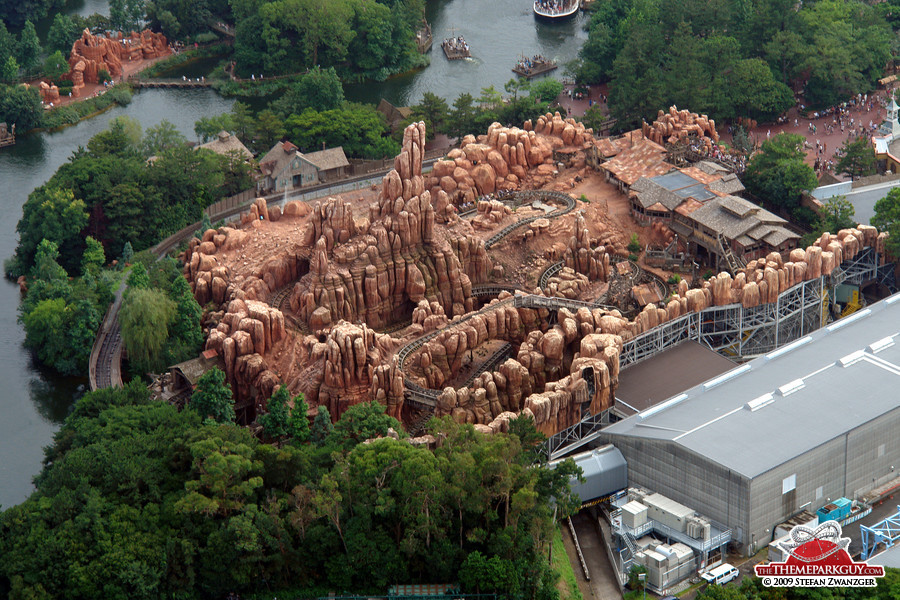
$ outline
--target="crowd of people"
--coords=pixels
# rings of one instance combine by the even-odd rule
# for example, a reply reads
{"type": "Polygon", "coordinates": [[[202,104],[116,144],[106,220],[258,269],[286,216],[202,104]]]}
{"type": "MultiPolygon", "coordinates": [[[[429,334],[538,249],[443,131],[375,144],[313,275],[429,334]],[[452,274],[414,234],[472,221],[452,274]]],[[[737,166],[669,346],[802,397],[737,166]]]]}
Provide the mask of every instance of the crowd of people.
{"type": "Polygon", "coordinates": [[[535,7],[541,12],[552,15],[559,14],[570,11],[574,0],[535,0],[535,7]]]}
{"type": "Polygon", "coordinates": [[[518,70],[529,74],[535,67],[540,67],[554,63],[541,55],[536,55],[531,58],[524,57],[519,60],[514,70],[518,70]]]}
{"type": "Polygon", "coordinates": [[[747,158],[743,153],[733,153],[729,151],[724,147],[717,144],[707,145],[696,142],[689,145],[692,151],[704,157],[712,159],[740,175],[746,170],[747,158]]]}
{"type": "Polygon", "coordinates": [[[469,45],[462,36],[448,38],[444,41],[444,45],[452,51],[461,52],[469,52],[469,45]]]}

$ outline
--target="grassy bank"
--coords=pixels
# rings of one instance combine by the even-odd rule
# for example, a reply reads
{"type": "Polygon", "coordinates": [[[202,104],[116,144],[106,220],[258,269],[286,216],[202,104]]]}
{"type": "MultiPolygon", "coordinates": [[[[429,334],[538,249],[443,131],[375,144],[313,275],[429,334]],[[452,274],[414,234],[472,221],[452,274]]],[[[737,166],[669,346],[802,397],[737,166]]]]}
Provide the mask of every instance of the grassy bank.
{"type": "Polygon", "coordinates": [[[583,600],[583,597],[578,586],[576,576],[570,560],[569,559],[563,542],[559,524],[558,522],[553,534],[552,549],[552,565],[553,569],[560,573],[560,581],[558,587],[560,594],[560,600],[583,600]]]}
{"type": "Polygon", "coordinates": [[[102,112],[114,105],[127,106],[132,98],[132,88],[126,83],[121,83],[111,87],[103,94],[99,96],[94,96],[63,106],[55,108],[45,112],[38,131],[53,129],[75,124],[102,112]]]}
{"type": "Polygon", "coordinates": [[[161,74],[175,67],[199,58],[203,58],[219,56],[227,56],[232,52],[232,48],[229,44],[222,42],[223,43],[214,44],[197,48],[190,48],[157,62],[138,73],[137,76],[141,78],[156,78],[161,76],[161,74]]]}

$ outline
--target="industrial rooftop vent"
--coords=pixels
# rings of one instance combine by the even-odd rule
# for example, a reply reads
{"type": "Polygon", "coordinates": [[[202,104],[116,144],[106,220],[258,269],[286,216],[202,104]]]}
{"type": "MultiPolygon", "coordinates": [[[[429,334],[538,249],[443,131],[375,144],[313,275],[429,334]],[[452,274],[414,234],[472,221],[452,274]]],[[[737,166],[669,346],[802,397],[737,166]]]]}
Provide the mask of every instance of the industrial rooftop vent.
{"type": "Polygon", "coordinates": [[[892,336],[889,336],[874,342],[868,346],[868,350],[874,354],[894,345],[894,341],[892,336]]]}
{"type": "Polygon", "coordinates": [[[783,397],[785,397],[803,388],[805,385],[802,379],[796,379],[778,388],[777,393],[783,397]]]}
{"type": "Polygon", "coordinates": [[[865,352],[863,350],[859,350],[843,357],[838,361],[841,366],[845,368],[854,364],[862,360],[865,356],[865,352]]]}
{"type": "Polygon", "coordinates": [[[754,412],[767,405],[772,403],[775,399],[773,393],[767,393],[746,403],[744,407],[753,412],[754,412]]]}

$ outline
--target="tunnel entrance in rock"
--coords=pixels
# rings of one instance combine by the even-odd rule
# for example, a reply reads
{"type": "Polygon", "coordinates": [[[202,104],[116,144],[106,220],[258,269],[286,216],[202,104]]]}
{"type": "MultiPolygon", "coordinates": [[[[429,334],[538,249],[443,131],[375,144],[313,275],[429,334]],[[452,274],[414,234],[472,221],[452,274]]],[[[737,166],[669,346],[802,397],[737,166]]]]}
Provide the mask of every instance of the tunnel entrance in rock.
{"type": "Polygon", "coordinates": [[[298,281],[304,276],[309,273],[310,269],[310,261],[308,257],[300,256],[297,261],[297,279],[298,281]]]}

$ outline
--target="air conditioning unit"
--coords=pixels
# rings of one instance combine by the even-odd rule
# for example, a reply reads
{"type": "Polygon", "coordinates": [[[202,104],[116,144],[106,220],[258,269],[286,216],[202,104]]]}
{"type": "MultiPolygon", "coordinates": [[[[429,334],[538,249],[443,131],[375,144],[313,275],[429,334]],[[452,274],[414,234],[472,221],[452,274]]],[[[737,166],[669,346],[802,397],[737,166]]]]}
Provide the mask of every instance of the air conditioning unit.
{"type": "Polygon", "coordinates": [[[709,540],[711,533],[711,525],[709,521],[701,517],[695,516],[689,518],[686,525],[686,533],[692,538],[700,540],[709,540]]]}

